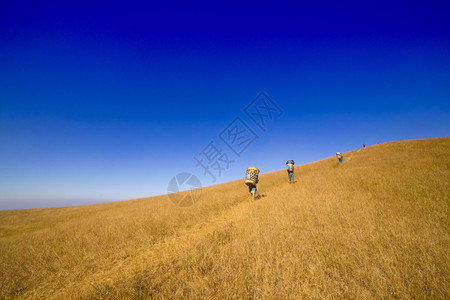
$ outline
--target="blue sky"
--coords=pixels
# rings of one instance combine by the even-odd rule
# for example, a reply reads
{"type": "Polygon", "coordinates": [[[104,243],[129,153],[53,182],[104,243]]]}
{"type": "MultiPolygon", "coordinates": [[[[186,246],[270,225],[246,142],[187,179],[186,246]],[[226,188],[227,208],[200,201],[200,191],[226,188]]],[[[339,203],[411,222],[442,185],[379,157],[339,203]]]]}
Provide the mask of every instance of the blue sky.
{"type": "Polygon", "coordinates": [[[204,186],[241,178],[248,165],[258,166],[263,173],[283,168],[286,160],[294,159],[299,165],[360,147],[386,141],[444,136],[450,136],[450,47],[448,11],[450,5],[443,2],[406,2],[369,4],[325,2],[315,5],[281,3],[178,3],[158,4],[131,2],[47,2],[30,4],[21,1],[0,3],[0,209],[74,205],[129,199],[166,193],[168,181],[179,172],[190,172],[197,176],[204,186]],[[237,116],[259,137],[239,156],[235,155],[218,136],[237,116]],[[233,161],[214,182],[194,161],[211,141],[233,161]],[[245,114],[244,109],[263,90],[283,111],[282,115],[267,119],[263,131],[245,114]]]}

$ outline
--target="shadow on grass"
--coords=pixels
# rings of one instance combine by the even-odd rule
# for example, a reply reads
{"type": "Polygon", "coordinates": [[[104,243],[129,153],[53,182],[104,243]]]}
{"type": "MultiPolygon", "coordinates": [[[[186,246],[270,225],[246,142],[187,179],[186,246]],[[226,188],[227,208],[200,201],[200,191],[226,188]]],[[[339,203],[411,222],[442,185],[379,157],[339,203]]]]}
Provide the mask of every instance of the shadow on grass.
{"type": "Polygon", "coordinates": [[[255,200],[261,200],[259,199],[264,198],[268,196],[265,194],[260,194],[255,196],[255,200]]]}

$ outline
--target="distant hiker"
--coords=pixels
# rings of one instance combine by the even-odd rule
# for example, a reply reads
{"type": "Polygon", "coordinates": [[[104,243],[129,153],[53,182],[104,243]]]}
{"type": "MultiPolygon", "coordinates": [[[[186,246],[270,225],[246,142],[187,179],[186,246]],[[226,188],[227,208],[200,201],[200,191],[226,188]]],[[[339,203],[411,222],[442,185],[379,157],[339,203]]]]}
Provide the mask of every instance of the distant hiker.
{"type": "Polygon", "coordinates": [[[364,142],[363,144],[363,148],[367,147],[366,146],[364,142]]]}
{"type": "Polygon", "coordinates": [[[293,183],[294,181],[294,161],[292,160],[290,160],[286,162],[286,168],[288,175],[289,179],[289,183],[293,183]]]}
{"type": "Polygon", "coordinates": [[[246,179],[245,183],[249,188],[249,192],[250,192],[252,196],[252,200],[254,201],[257,190],[256,186],[259,181],[259,174],[260,170],[258,168],[254,167],[248,167],[246,173],[246,179]]]}
{"type": "Polygon", "coordinates": [[[337,157],[339,162],[342,163],[343,161],[343,155],[339,152],[338,151],[336,155],[337,157]]]}

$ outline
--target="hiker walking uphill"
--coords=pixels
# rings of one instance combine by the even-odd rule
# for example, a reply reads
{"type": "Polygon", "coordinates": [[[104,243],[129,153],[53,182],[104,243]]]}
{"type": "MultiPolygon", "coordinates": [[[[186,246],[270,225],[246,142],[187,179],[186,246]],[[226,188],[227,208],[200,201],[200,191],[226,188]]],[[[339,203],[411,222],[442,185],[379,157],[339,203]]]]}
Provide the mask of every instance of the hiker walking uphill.
{"type": "Polygon", "coordinates": [[[294,183],[294,161],[292,160],[290,160],[286,162],[286,169],[288,173],[289,181],[289,183],[294,183]]]}
{"type": "Polygon", "coordinates": [[[340,164],[341,163],[343,162],[343,155],[339,152],[338,151],[336,155],[340,164]]]}
{"type": "Polygon", "coordinates": [[[251,193],[252,197],[252,201],[254,201],[257,190],[256,186],[259,181],[259,174],[260,170],[258,168],[254,167],[248,167],[246,173],[246,178],[245,183],[249,188],[249,192],[251,193]]]}

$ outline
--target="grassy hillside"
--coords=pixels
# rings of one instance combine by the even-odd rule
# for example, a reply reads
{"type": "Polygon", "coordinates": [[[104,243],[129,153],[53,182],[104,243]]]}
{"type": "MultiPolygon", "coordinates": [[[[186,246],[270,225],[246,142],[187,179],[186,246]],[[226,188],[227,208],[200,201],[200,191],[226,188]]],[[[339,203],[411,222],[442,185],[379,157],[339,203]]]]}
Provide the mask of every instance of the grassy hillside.
{"type": "MultiPolygon", "coordinates": [[[[295,168],[296,184],[289,184],[285,170],[261,175],[258,192],[263,196],[253,203],[242,180],[205,188],[200,200],[193,206],[186,208],[176,207],[164,196],[90,206],[9,211],[0,212],[0,298],[51,298],[60,299],[75,298],[108,299],[131,298],[211,298],[322,299],[351,298],[362,299],[381,298],[450,299],[450,213],[450,138],[394,142],[376,145],[346,153],[342,165],[333,157],[295,168]]],[[[281,167],[290,158],[279,158],[281,167]]]]}

